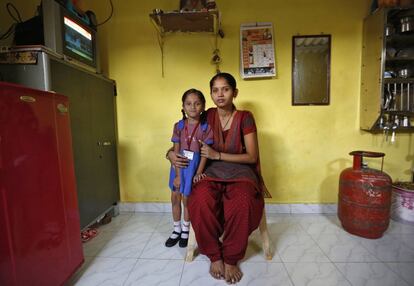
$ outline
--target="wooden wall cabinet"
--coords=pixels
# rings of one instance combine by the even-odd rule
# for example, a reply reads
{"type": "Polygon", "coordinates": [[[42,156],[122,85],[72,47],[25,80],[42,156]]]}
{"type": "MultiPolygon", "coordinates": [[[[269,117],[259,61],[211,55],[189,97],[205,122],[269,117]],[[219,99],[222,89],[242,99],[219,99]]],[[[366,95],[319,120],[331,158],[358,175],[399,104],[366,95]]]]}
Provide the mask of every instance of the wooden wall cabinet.
{"type": "Polygon", "coordinates": [[[361,129],[372,132],[399,132],[413,132],[414,106],[414,31],[405,31],[403,26],[405,21],[414,19],[414,7],[403,8],[379,9],[367,17],[364,21],[361,76],[360,125],[361,129]]]}

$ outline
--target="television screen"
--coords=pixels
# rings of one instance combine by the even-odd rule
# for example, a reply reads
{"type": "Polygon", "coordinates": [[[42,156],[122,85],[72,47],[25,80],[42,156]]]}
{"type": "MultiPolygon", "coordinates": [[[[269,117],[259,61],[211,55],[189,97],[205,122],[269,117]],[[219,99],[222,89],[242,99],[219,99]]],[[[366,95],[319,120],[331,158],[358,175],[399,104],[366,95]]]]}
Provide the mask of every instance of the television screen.
{"type": "Polygon", "coordinates": [[[94,42],[94,36],[93,32],[89,29],[83,27],[70,18],[64,15],[64,23],[63,27],[64,33],[64,50],[69,52],[70,56],[76,59],[89,65],[95,65],[94,42]]]}

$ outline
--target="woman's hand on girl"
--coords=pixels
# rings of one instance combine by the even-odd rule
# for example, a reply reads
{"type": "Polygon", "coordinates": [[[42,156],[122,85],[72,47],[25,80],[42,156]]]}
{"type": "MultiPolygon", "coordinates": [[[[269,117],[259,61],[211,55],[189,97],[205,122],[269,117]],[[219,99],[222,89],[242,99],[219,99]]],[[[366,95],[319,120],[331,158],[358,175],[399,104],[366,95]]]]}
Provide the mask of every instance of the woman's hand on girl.
{"type": "Polygon", "coordinates": [[[175,151],[170,150],[167,155],[168,158],[172,165],[180,168],[184,168],[188,166],[189,159],[184,156],[180,154],[173,152],[175,151]]]}
{"type": "Polygon", "coordinates": [[[219,160],[220,158],[220,153],[215,150],[208,145],[204,142],[200,140],[199,139],[199,143],[201,144],[200,150],[201,156],[210,159],[215,160],[219,160]]]}
{"type": "Polygon", "coordinates": [[[195,174],[195,175],[193,179],[193,183],[196,183],[200,181],[207,176],[203,173],[198,173],[200,174],[195,174]]]}

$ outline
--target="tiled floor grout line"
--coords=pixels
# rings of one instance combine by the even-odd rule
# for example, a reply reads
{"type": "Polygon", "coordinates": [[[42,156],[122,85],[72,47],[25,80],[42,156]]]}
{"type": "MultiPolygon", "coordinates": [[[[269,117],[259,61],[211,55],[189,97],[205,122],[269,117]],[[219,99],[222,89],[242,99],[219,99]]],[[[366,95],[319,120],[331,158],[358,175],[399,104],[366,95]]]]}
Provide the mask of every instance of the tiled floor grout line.
{"type": "Polygon", "coordinates": [[[181,271],[181,273],[178,285],[181,285],[182,280],[184,273],[185,264],[185,260],[184,259],[181,271]]]}
{"type": "MultiPolygon", "coordinates": [[[[290,262],[285,262],[280,255],[276,248],[276,246],[274,246],[276,254],[277,254],[287,274],[293,286],[296,286],[293,279],[288,271],[285,263],[289,263],[290,262]]],[[[306,230],[304,229],[300,223],[296,222],[294,223],[290,222],[287,224],[298,224],[301,229],[306,233],[308,234],[306,230]]],[[[313,238],[311,235],[311,239],[313,240],[313,238]]],[[[292,216],[292,214],[289,215],[292,216]]]]}
{"type": "MultiPolygon", "coordinates": [[[[108,239],[96,252],[93,256],[89,256],[89,257],[98,258],[103,258],[98,256],[98,255],[105,247],[111,240],[113,236],[111,234],[111,239],[108,239]]],[[[102,229],[104,230],[98,231],[98,235],[102,234],[104,232],[108,232],[112,234],[113,234],[119,231],[115,230],[108,230],[102,229]]],[[[123,223],[120,225],[122,226],[131,218],[131,214],[128,219],[123,223]]]]}
{"type": "Polygon", "coordinates": [[[331,259],[327,253],[325,253],[319,244],[315,239],[307,230],[303,228],[302,224],[299,224],[302,229],[310,236],[312,240],[321,251],[327,258],[332,265],[333,263],[333,265],[337,270],[350,285],[353,286],[353,284],[346,276],[331,259]]]}
{"type": "Polygon", "coordinates": [[[289,279],[291,282],[293,286],[296,286],[293,280],[293,279],[288,271],[286,265],[284,264],[286,263],[281,260],[281,262],[283,266],[283,267],[285,270],[289,278],[289,279]]]}
{"type": "Polygon", "coordinates": [[[283,262],[282,258],[277,250],[276,245],[275,246],[274,242],[272,242],[273,244],[274,251],[277,255],[277,256],[282,263],[283,263],[283,262]]]}
{"type": "Polygon", "coordinates": [[[130,277],[132,272],[135,268],[135,267],[138,263],[139,262],[139,258],[137,258],[135,263],[132,267],[123,283],[121,284],[124,286],[125,286],[128,281],[129,277],[130,277]]]}
{"type": "MultiPolygon", "coordinates": [[[[405,282],[407,282],[408,285],[414,285],[414,282],[411,282],[405,279],[401,274],[401,277],[399,273],[397,273],[390,267],[388,268],[391,268],[392,271],[402,278],[405,282]]],[[[408,263],[413,264],[414,267],[414,262],[410,262],[408,263]]],[[[388,266],[386,263],[387,267],[388,267],[388,266]]],[[[399,261],[398,263],[400,263],[399,261]]],[[[407,263],[406,261],[405,263],[407,263]]]]}
{"type": "MultiPolygon", "coordinates": [[[[154,235],[155,231],[156,230],[158,225],[160,224],[162,216],[161,217],[158,222],[154,229],[151,233],[151,234],[147,240],[144,246],[136,259],[136,261],[134,265],[131,269],[122,285],[125,286],[125,285],[128,281],[128,280],[135,268],[135,267],[141,259],[141,257],[146,247],[151,240],[151,237],[154,235]]],[[[131,219],[132,215],[122,224],[123,225],[124,225],[131,219]]]]}
{"type": "MultiPolygon", "coordinates": [[[[285,263],[289,263],[290,262],[285,262],[279,254],[279,256],[282,262],[286,272],[289,278],[292,283],[293,286],[296,286],[293,279],[290,274],[289,271],[288,271],[285,263]]],[[[302,230],[307,234],[309,233],[304,229],[300,223],[296,222],[293,223],[296,224],[300,227],[301,231],[302,230]]],[[[292,224],[292,222],[289,222],[289,224],[292,224]]],[[[312,236],[311,239],[313,239],[312,236]]],[[[292,215],[291,213],[290,215],[292,215]]]]}
{"type": "Polygon", "coordinates": [[[139,255],[138,254],[138,259],[141,259],[142,254],[143,256],[144,251],[151,240],[151,239],[154,235],[156,231],[157,227],[158,227],[162,220],[162,217],[164,216],[161,216],[158,222],[154,228],[154,229],[148,239],[141,251],[139,255]]]}
{"type": "MultiPolygon", "coordinates": [[[[385,266],[398,276],[409,285],[412,285],[409,283],[412,283],[408,281],[401,275],[400,277],[400,274],[393,269],[393,268],[388,265],[388,263],[402,263],[400,262],[381,262],[386,265],[385,266]]],[[[410,262],[403,262],[406,263],[412,263],[414,267],[414,263],[410,262]]]]}
{"type": "Polygon", "coordinates": [[[363,245],[365,244],[360,243],[360,244],[362,247],[363,248],[370,254],[373,255],[377,260],[378,258],[378,261],[384,264],[386,264],[386,262],[381,259],[379,258],[381,257],[377,257],[377,255],[369,250],[368,248],[363,245]]]}
{"type": "MultiPolygon", "coordinates": [[[[397,261],[387,261],[383,260],[379,257],[378,257],[366,247],[362,244],[361,245],[364,249],[368,251],[368,253],[369,253],[378,259],[378,261],[386,265],[388,264],[386,263],[408,263],[412,261],[403,261],[405,262],[397,261]]],[[[387,234],[391,236],[395,236],[395,234],[387,234]]],[[[395,274],[395,271],[391,269],[392,270],[395,274]]],[[[401,235],[401,233],[398,234],[401,235]]]]}

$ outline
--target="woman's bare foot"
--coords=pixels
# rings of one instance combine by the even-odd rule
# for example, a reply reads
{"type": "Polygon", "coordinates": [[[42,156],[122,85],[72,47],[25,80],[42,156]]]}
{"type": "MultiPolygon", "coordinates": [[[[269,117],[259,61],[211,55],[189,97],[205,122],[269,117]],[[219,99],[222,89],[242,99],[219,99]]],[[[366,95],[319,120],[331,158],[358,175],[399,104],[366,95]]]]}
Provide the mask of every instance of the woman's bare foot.
{"type": "Polygon", "coordinates": [[[210,274],[214,277],[212,278],[219,279],[223,279],[224,277],[224,265],[222,260],[216,260],[218,261],[211,262],[210,269],[210,274]]]}
{"type": "Polygon", "coordinates": [[[243,274],[240,269],[237,265],[231,265],[224,263],[224,275],[225,279],[228,284],[234,284],[238,283],[241,279],[243,275],[243,274]]]}

